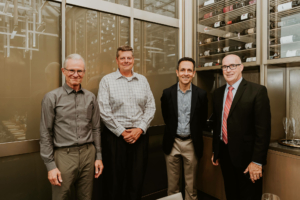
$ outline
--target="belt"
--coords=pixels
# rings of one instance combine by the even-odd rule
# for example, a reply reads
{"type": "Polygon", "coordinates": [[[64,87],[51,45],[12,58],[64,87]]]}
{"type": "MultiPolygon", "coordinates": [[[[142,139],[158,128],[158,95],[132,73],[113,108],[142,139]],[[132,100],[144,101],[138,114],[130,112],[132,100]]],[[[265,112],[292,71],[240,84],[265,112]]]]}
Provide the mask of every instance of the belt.
{"type": "Polygon", "coordinates": [[[182,140],[186,140],[191,139],[191,134],[185,137],[180,136],[177,134],[176,133],[175,137],[178,138],[182,140]]]}
{"type": "Polygon", "coordinates": [[[88,143],[84,144],[75,146],[61,147],[56,147],[55,150],[65,150],[69,153],[70,152],[77,152],[83,149],[88,149],[90,145],[93,145],[93,143],[88,143]]]}

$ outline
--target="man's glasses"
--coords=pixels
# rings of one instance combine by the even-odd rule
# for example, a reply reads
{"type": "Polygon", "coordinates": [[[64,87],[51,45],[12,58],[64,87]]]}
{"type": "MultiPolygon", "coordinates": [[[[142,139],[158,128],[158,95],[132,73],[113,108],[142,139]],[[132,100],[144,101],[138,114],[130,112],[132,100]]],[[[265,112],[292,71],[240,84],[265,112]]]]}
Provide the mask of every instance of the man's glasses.
{"type": "Polygon", "coordinates": [[[231,64],[227,66],[226,65],[222,65],[221,68],[221,69],[225,71],[226,69],[227,71],[227,67],[228,68],[232,70],[236,69],[237,67],[241,65],[242,64],[231,64]]]}
{"type": "Polygon", "coordinates": [[[72,75],[76,73],[76,71],[78,75],[81,76],[84,74],[85,70],[79,70],[75,71],[77,70],[71,70],[73,69],[70,70],[65,68],[63,69],[67,70],[70,75],[72,75]]]}

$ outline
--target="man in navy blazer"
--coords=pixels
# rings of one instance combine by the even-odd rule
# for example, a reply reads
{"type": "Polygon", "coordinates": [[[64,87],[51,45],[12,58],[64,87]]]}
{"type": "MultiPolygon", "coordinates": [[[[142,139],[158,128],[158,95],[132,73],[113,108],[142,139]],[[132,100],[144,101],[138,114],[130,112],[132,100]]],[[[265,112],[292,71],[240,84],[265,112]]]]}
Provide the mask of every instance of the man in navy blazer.
{"type": "Polygon", "coordinates": [[[203,153],[203,144],[202,131],[205,125],[207,118],[207,92],[197,87],[191,83],[193,78],[195,75],[195,62],[192,58],[184,57],[179,60],[176,72],[179,82],[169,88],[165,89],[161,98],[161,107],[164,121],[166,125],[163,140],[163,148],[165,155],[167,168],[168,182],[168,195],[171,195],[180,192],[180,186],[181,164],[183,160],[184,175],[186,183],[185,186],[185,200],[197,200],[196,176],[197,164],[203,153]]]}
{"type": "Polygon", "coordinates": [[[222,65],[223,75],[227,84],[215,90],[213,97],[213,108],[214,122],[213,149],[212,162],[215,166],[220,164],[224,180],[226,198],[229,200],[260,200],[262,195],[262,166],[266,164],[267,154],[270,140],[271,126],[271,117],[269,100],[266,87],[261,85],[246,81],[242,76],[243,66],[240,58],[236,55],[231,54],[223,58],[222,65]]]}

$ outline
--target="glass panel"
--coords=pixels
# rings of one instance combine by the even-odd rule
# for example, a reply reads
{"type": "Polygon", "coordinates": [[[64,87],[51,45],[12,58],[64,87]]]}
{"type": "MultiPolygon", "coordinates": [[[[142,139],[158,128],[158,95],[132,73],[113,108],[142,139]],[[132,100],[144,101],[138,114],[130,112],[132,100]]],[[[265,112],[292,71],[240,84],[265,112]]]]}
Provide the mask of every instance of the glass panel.
{"type": "MultiPolygon", "coordinates": [[[[300,115],[299,111],[300,107],[300,92],[299,94],[300,88],[300,78],[299,80],[300,74],[300,69],[299,67],[296,69],[291,69],[289,72],[290,78],[289,83],[290,81],[289,88],[289,95],[290,93],[289,100],[289,115],[290,119],[292,117],[295,119],[296,123],[296,129],[295,134],[296,132],[295,138],[299,138],[300,140],[300,123],[299,125],[300,119],[300,115]]],[[[294,136],[290,135],[291,138],[294,136]]]]}
{"type": "Polygon", "coordinates": [[[299,31],[300,25],[300,1],[282,0],[269,0],[269,50],[269,54],[268,59],[275,59],[289,57],[300,56],[300,47],[299,49],[300,39],[299,31]]]}
{"type": "Polygon", "coordinates": [[[47,178],[47,171],[45,166],[41,158],[39,153],[32,153],[30,154],[26,154],[14,156],[4,157],[0,158],[0,175],[1,195],[1,199],[10,200],[17,200],[21,199],[26,200],[32,200],[36,199],[51,200],[51,185],[47,178]]]}
{"type": "Polygon", "coordinates": [[[67,34],[67,55],[74,53],[80,54],[86,60],[86,73],[82,83],[83,87],[97,95],[100,80],[105,75],[117,70],[117,65],[115,60],[116,56],[116,49],[122,45],[129,45],[129,40],[130,36],[129,27],[130,22],[129,18],[122,17],[114,15],[72,6],[67,6],[67,28],[66,26],[67,34]]]}
{"type": "Polygon", "coordinates": [[[134,0],[134,8],[140,9],[151,12],[167,16],[169,17],[178,18],[178,0],[134,0]]]}
{"type": "Polygon", "coordinates": [[[103,1],[108,1],[108,2],[120,4],[126,6],[130,6],[130,0],[105,0],[103,1]]]}
{"type": "Polygon", "coordinates": [[[161,113],[160,107],[160,100],[162,93],[164,89],[169,87],[177,82],[176,70],[178,58],[178,29],[161,25],[135,20],[134,23],[134,55],[135,59],[134,70],[139,73],[145,75],[149,83],[155,99],[156,107],[156,111],[154,119],[150,125],[160,125],[164,124],[161,113]]]}
{"type": "Polygon", "coordinates": [[[197,40],[198,67],[212,67],[216,68],[221,65],[223,57],[229,54],[235,54],[241,57],[242,62],[256,62],[256,0],[223,1],[217,0],[198,0],[198,13],[197,40]]]}
{"type": "Polygon", "coordinates": [[[61,81],[60,70],[60,32],[59,28],[60,12],[60,3],[37,0],[27,1],[17,1],[17,7],[14,7],[12,1],[0,0],[0,5],[3,4],[4,11],[0,16],[0,70],[2,74],[0,81],[0,143],[33,139],[39,139],[40,104],[42,99],[46,93],[58,87],[61,81]]]}

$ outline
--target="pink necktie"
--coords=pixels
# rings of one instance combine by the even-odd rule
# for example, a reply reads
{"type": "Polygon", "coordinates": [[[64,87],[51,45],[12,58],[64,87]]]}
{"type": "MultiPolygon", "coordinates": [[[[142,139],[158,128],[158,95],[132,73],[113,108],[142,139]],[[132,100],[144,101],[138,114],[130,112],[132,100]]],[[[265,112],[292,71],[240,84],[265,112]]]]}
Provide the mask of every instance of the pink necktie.
{"type": "Polygon", "coordinates": [[[225,144],[229,143],[228,142],[227,125],[227,120],[231,106],[233,98],[232,90],[234,89],[231,85],[228,89],[228,92],[227,97],[225,103],[223,116],[222,129],[222,138],[225,144]]]}

